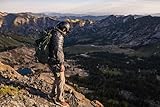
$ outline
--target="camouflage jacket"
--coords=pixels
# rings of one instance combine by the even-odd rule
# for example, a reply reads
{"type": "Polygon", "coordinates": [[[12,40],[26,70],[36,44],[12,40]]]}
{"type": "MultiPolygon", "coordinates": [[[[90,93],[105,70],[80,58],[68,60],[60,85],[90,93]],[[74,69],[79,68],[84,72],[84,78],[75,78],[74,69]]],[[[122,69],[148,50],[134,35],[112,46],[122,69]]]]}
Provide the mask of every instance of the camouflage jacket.
{"type": "Polygon", "coordinates": [[[52,35],[49,45],[49,55],[50,59],[49,57],[49,62],[52,62],[54,64],[63,64],[64,62],[64,55],[63,48],[64,38],[63,34],[64,36],[63,32],[62,32],[57,29],[52,31],[52,35]]]}

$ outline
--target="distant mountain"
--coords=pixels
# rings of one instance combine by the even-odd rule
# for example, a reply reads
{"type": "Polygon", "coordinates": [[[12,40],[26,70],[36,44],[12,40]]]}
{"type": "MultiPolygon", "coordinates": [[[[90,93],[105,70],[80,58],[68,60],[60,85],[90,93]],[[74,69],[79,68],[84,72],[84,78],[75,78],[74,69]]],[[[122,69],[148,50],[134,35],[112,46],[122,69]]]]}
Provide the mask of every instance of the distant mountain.
{"type": "Polygon", "coordinates": [[[45,29],[48,27],[51,27],[55,25],[55,24],[59,22],[56,17],[49,17],[43,14],[26,13],[16,13],[18,14],[10,13],[6,14],[8,13],[4,14],[6,15],[2,14],[1,13],[0,20],[0,32],[3,33],[8,33],[6,32],[15,33],[21,35],[33,35],[37,34],[40,30],[45,29]]]}
{"type": "Polygon", "coordinates": [[[74,19],[83,19],[88,20],[86,19],[95,20],[99,20],[103,19],[107,17],[107,15],[96,16],[92,15],[84,14],[79,14],[65,13],[58,13],[48,12],[43,13],[47,16],[53,16],[51,17],[55,16],[59,18],[60,20],[69,19],[67,18],[74,19]]]}
{"type": "Polygon", "coordinates": [[[138,16],[140,17],[130,15],[128,16],[116,16],[112,15],[103,19],[92,25],[85,26],[81,28],[74,29],[73,33],[69,37],[66,42],[69,44],[92,44],[103,45],[112,44],[119,45],[123,47],[131,47],[144,46],[144,45],[156,43],[160,41],[160,17],[144,16],[138,16]]]}
{"type": "Polygon", "coordinates": [[[79,14],[67,13],[61,13],[49,12],[44,12],[45,15],[50,16],[60,16],[58,17],[63,16],[79,16],[77,17],[82,16],[86,16],[86,14],[79,14]]]}
{"type": "Polygon", "coordinates": [[[152,16],[160,16],[160,13],[154,13],[156,14],[152,14],[152,16]]]}
{"type": "Polygon", "coordinates": [[[56,25],[59,21],[63,21],[67,19],[75,19],[79,21],[75,24],[82,24],[82,25],[87,23],[94,22],[91,20],[99,20],[105,18],[104,16],[58,16],[57,14],[53,14],[53,16],[50,16],[44,13],[33,13],[29,12],[25,13],[2,13],[1,11],[0,16],[0,33],[7,34],[8,32],[13,34],[14,33],[20,35],[24,35],[37,36],[39,32],[47,28],[48,27],[52,27],[56,25]]]}
{"type": "Polygon", "coordinates": [[[104,45],[111,44],[118,45],[121,47],[135,47],[142,46],[150,44],[158,43],[160,40],[160,17],[147,16],[131,15],[125,16],[121,15],[115,16],[116,15],[104,16],[65,16],[61,17],[55,16],[47,16],[46,14],[40,13],[19,13],[15,14],[11,13],[2,13],[1,11],[0,16],[0,33],[3,34],[9,34],[14,35],[12,34],[25,35],[29,36],[28,35],[37,37],[40,31],[47,28],[47,27],[51,27],[58,23],[59,21],[64,20],[67,18],[74,19],[78,19],[80,25],[80,23],[84,25],[83,27],[81,26],[77,26],[73,28],[72,32],[68,38],[67,38],[66,42],[68,45],[81,44],[87,44],[104,45]],[[95,22],[91,24],[90,23],[90,22],[95,22]]]}
{"type": "Polygon", "coordinates": [[[89,16],[63,16],[59,17],[59,20],[64,20],[69,18],[70,19],[76,19],[89,20],[98,21],[103,19],[107,17],[108,16],[93,16],[87,15],[89,16]]]}

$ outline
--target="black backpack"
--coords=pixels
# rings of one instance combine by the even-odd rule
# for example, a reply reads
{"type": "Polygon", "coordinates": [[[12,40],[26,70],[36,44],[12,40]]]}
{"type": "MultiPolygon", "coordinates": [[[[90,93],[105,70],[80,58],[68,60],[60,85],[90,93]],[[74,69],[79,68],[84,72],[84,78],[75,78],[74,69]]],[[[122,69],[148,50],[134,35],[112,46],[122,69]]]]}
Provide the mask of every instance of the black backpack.
{"type": "Polygon", "coordinates": [[[51,30],[41,32],[40,35],[41,37],[35,41],[35,46],[36,44],[35,49],[35,57],[36,61],[42,63],[43,64],[48,63],[49,55],[49,46],[50,40],[52,36],[52,33],[53,29],[49,29],[51,30]]]}

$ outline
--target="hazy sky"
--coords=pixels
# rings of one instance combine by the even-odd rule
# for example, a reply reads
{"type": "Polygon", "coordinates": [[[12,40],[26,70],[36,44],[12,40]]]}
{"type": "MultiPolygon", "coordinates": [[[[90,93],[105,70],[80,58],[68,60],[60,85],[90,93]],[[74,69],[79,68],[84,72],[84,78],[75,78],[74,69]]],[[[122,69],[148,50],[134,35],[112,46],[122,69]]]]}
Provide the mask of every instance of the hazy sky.
{"type": "Polygon", "coordinates": [[[71,13],[90,13],[109,14],[145,14],[160,13],[160,0],[0,0],[0,11],[5,12],[52,12],[71,13]]]}

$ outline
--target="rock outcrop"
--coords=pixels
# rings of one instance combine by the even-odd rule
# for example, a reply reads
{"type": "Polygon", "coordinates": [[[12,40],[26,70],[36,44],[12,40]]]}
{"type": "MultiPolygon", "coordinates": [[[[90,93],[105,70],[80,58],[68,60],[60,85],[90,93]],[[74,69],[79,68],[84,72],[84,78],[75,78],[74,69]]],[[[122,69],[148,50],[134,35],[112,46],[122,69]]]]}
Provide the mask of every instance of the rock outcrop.
{"type": "MultiPolygon", "coordinates": [[[[1,52],[0,55],[0,66],[0,83],[1,81],[0,90],[0,106],[5,107],[12,107],[10,106],[19,107],[59,107],[58,105],[54,104],[53,100],[51,100],[48,96],[52,88],[52,84],[54,81],[54,77],[52,73],[50,71],[47,65],[44,65],[39,63],[35,63],[33,53],[34,55],[34,51],[32,48],[30,49],[26,47],[21,47],[23,48],[19,48],[11,50],[7,52],[1,52]],[[33,72],[28,74],[22,75],[18,73],[18,69],[20,69],[21,68],[28,68],[35,72],[33,72]]],[[[98,101],[91,101],[88,99],[82,94],[76,91],[72,86],[66,84],[65,89],[65,98],[68,102],[70,105],[70,107],[103,107],[103,105],[98,101]]]]}
{"type": "Polygon", "coordinates": [[[22,79],[22,76],[18,73],[11,67],[8,65],[6,65],[0,62],[0,76],[7,78],[14,79],[22,79]]]}

